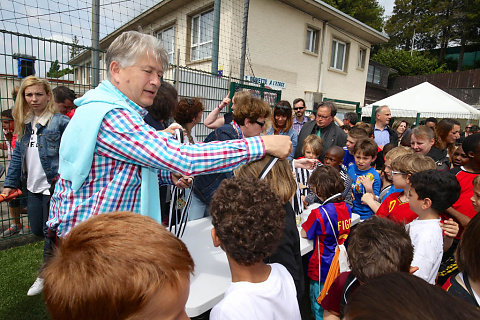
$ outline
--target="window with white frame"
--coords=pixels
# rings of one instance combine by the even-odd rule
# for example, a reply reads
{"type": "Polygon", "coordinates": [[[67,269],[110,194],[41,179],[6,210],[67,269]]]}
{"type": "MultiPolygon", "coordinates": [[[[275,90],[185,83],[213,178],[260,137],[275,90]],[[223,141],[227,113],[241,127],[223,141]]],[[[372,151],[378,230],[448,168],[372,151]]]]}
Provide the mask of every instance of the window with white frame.
{"type": "Polygon", "coordinates": [[[317,50],[318,44],[318,37],[319,31],[310,27],[307,27],[306,32],[306,41],[305,50],[314,53],[318,53],[318,48],[317,50]]]}
{"type": "Polygon", "coordinates": [[[366,56],[366,51],[365,49],[361,49],[359,50],[358,63],[358,68],[364,69],[366,56]]]}
{"type": "Polygon", "coordinates": [[[171,65],[175,63],[175,26],[171,26],[158,32],[157,34],[157,38],[161,41],[163,46],[167,53],[168,57],[168,61],[171,65]]]}
{"type": "Polygon", "coordinates": [[[330,67],[337,70],[344,71],[345,71],[345,61],[347,48],[347,44],[344,42],[334,39],[333,38],[332,45],[331,62],[330,67]]]}
{"type": "Polygon", "coordinates": [[[190,61],[202,60],[203,59],[211,58],[212,53],[213,31],[213,10],[211,10],[192,17],[191,22],[191,33],[190,56],[190,61]]]}

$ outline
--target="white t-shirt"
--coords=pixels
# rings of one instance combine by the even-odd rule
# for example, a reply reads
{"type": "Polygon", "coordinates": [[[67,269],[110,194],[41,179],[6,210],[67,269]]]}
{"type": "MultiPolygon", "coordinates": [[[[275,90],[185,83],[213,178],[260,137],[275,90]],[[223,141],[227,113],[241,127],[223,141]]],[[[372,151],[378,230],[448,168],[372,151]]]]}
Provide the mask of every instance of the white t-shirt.
{"type": "Polygon", "coordinates": [[[35,193],[41,193],[47,195],[51,194],[49,192],[50,184],[49,184],[43,168],[41,164],[38,150],[37,135],[37,131],[36,124],[39,117],[35,116],[32,122],[32,132],[30,140],[27,149],[26,154],[27,180],[27,188],[30,192],[35,193]]]}
{"type": "Polygon", "coordinates": [[[443,241],[442,230],[440,226],[440,219],[418,220],[418,218],[406,225],[406,229],[409,233],[414,249],[414,254],[411,266],[420,268],[413,274],[423,279],[431,284],[434,284],[441,261],[443,253],[443,241]]]}
{"type": "Polygon", "coordinates": [[[211,310],[210,317],[211,320],[222,319],[255,320],[286,319],[292,320],[301,319],[299,308],[296,296],[296,288],[292,277],[284,266],[277,263],[269,264],[271,271],[267,280],[261,283],[239,282],[232,283],[226,291],[223,299],[211,310]]]}

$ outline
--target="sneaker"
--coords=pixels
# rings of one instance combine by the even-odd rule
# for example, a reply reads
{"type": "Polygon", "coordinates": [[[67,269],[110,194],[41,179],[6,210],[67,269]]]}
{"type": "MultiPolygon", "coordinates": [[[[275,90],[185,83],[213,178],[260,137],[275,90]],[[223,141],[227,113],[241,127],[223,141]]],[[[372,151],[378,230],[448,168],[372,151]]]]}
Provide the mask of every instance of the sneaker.
{"type": "Polygon", "coordinates": [[[2,234],[2,237],[5,238],[10,237],[20,232],[22,228],[22,227],[21,223],[20,225],[15,224],[11,224],[10,228],[6,229],[2,234]]]}
{"type": "Polygon", "coordinates": [[[44,279],[39,277],[37,277],[35,281],[29,289],[27,293],[27,296],[34,296],[40,294],[43,290],[44,279]]]}
{"type": "Polygon", "coordinates": [[[25,235],[31,233],[30,226],[28,225],[24,225],[22,229],[21,230],[20,234],[25,235]]]}

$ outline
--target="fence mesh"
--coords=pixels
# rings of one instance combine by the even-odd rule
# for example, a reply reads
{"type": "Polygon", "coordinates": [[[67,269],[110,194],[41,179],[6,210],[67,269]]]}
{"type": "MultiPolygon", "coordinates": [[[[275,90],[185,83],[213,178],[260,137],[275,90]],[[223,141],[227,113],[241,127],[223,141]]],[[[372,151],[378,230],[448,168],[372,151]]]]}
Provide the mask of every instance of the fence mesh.
{"type": "MultiPolygon", "coordinates": [[[[0,112],[14,107],[14,99],[11,94],[14,87],[20,85],[25,72],[32,73],[41,78],[47,78],[53,88],[60,85],[69,86],[79,97],[95,86],[92,80],[94,69],[91,63],[92,52],[97,51],[100,60],[99,79],[106,79],[106,68],[104,60],[105,50],[122,27],[128,30],[137,30],[157,36],[162,42],[169,56],[170,66],[163,78],[177,88],[179,97],[200,97],[205,105],[204,117],[226,97],[231,89],[231,82],[244,83],[238,78],[240,74],[244,0],[221,0],[219,24],[215,24],[214,5],[212,1],[189,1],[183,0],[171,1],[129,0],[99,2],[99,27],[100,49],[92,49],[92,1],[70,0],[50,1],[44,0],[3,0],[0,9],[0,112]],[[213,75],[211,67],[214,53],[215,38],[218,32],[218,70],[213,75]]],[[[255,96],[263,98],[272,105],[279,99],[280,95],[271,91],[266,91],[258,84],[248,83],[249,87],[236,86],[235,90],[248,90],[255,96]]],[[[0,205],[0,232],[7,230],[11,224],[16,222],[10,214],[6,202],[0,205]]],[[[5,145],[8,140],[3,132],[0,141],[0,164],[7,169],[9,161],[9,153],[5,145]]],[[[202,124],[196,126],[195,135],[201,140],[211,131],[202,124]]],[[[255,75],[250,65],[247,45],[245,67],[249,75],[255,75]]],[[[21,219],[24,226],[28,226],[25,207],[21,219]]],[[[12,238],[30,233],[27,228],[12,238]]],[[[0,177],[1,188],[6,174],[0,177]]],[[[13,237],[1,237],[0,241],[13,237]]]]}

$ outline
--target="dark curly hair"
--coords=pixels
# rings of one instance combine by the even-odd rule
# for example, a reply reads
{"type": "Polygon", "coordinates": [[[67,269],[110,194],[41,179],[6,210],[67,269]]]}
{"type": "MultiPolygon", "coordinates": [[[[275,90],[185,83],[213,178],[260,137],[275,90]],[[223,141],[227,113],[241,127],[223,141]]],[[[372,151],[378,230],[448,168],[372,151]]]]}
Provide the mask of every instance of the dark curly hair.
{"type": "Polygon", "coordinates": [[[176,89],[170,84],[162,80],[161,85],[158,90],[153,102],[152,106],[146,108],[150,114],[156,121],[161,122],[166,121],[173,116],[175,109],[177,105],[178,94],[176,89]]]}
{"type": "Polygon", "coordinates": [[[184,125],[193,121],[197,117],[198,113],[203,111],[204,107],[200,100],[196,98],[184,98],[180,100],[176,108],[174,118],[176,122],[183,126],[184,125]]]}
{"type": "Polygon", "coordinates": [[[272,191],[268,182],[252,178],[236,178],[223,180],[213,197],[210,206],[213,226],[220,241],[222,249],[239,264],[247,266],[255,264],[271,254],[275,249],[283,234],[286,213],[278,196],[272,191]]]}

